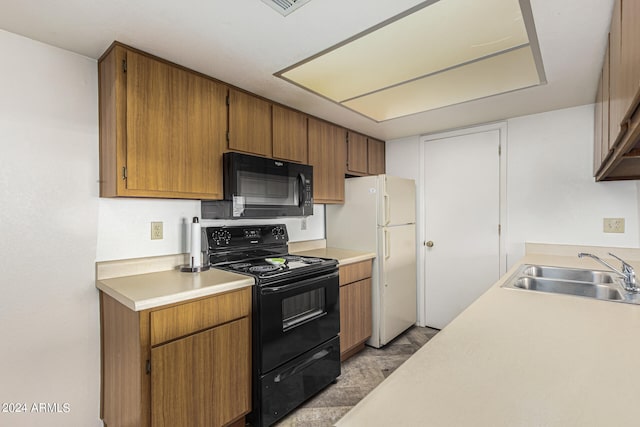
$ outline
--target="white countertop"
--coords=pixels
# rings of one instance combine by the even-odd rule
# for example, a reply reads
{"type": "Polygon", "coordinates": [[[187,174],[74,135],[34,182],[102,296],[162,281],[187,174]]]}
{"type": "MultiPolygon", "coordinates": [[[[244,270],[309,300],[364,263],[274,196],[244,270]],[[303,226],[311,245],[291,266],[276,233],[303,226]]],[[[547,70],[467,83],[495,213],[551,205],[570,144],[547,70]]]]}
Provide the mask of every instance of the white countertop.
{"type": "Polygon", "coordinates": [[[95,281],[98,288],[132,310],[138,311],[183,301],[195,298],[209,296],[254,285],[254,279],[248,276],[214,269],[198,273],[188,273],[172,270],[105,279],[95,281]]]}
{"type": "Polygon", "coordinates": [[[339,248],[326,247],[303,251],[293,251],[292,254],[297,255],[301,255],[314,257],[329,258],[336,259],[341,266],[364,261],[375,258],[375,253],[371,252],[365,252],[339,248]]]}
{"type": "MultiPolygon", "coordinates": [[[[640,353],[640,306],[562,295],[501,288],[501,284],[523,263],[604,269],[593,260],[559,256],[527,255],[482,296],[401,366],[338,422],[336,426],[440,426],[444,427],[473,426],[558,426],[640,426],[640,414],[636,409],[640,394],[640,371],[638,364],[640,353]]],[[[632,262],[639,272],[640,264],[632,262]]]]}
{"type": "MultiPolygon", "coordinates": [[[[253,285],[254,279],[245,275],[214,269],[199,273],[184,273],[175,268],[167,269],[167,267],[181,261],[185,256],[177,255],[173,256],[154,257],[98,263],[96,287],[132,310],[138,311],[184,301],[195,298],[208,296],[253,285]],[[153,269],[167,270],[154,272],[153,269]]],[[[345,265],[374,258],[375,254],[373,253],[334,248],[319,248],[310,250],[291,252],[296,254],[337,259],[340,265],[345,265]]]]}

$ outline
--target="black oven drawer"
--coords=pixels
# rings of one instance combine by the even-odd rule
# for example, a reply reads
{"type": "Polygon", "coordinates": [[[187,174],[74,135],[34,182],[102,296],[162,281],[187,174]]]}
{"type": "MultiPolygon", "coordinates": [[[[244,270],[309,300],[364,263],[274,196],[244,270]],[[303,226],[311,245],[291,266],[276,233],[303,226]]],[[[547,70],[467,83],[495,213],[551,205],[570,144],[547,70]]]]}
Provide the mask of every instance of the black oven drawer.
{"type": "Polygon", "coordinates": [[[334,271],[310,278],[309,277],[286,284],[280,284],[270,287],[261,287],[258,293],[259,305],[256,328],[259,342],[260,356],[260,374],[264,374],[305,352],[338,335],[340,327],[339,306],[339,278],[337,268],[334,271]]]}
{"type": "Polygon", "coordinates": [[[335,337],[327,342],[303,354],[286,364],[265,375],[261,376],[258,385],[261,395],[260,426],[266,426],[271,425],[336,379],[340,374],[340,358],[339,337],[335,337]]]}

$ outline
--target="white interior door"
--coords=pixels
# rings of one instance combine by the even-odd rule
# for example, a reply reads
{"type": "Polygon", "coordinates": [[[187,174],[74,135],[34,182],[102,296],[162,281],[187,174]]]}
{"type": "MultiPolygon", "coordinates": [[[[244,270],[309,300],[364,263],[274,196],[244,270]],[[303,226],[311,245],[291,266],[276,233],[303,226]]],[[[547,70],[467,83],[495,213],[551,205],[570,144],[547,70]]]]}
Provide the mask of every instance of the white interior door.
{"type": "Polygon", "coordinates": [[[490,287],[500,276],[500,237],[499,233],[500,215],[500,131],[496,129],[481,132],[424,141],[424,172],[425,254],[425,323],[440,330],[490,287]]]}

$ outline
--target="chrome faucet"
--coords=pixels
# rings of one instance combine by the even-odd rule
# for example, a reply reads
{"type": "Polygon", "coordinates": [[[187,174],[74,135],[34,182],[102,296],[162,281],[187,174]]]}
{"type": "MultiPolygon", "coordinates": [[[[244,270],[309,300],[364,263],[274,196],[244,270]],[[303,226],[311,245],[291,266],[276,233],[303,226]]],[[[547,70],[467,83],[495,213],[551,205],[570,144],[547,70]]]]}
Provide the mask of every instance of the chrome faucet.
{"type": "Polygon", "coordinates": [[[601,259],[597,256],[589,253],[578,253],[578,257],[581,258],[586,256],[592,258],[600,263],[604,265],[616,273],[624,277],[624,289],[629,292],[640,293],[640,287],[637,286],[635,272],[632,266],[617,256],[611,253],[608,253],[609,255],[622,262],[622,271],[620,271],[605,261],[601,259]]]}

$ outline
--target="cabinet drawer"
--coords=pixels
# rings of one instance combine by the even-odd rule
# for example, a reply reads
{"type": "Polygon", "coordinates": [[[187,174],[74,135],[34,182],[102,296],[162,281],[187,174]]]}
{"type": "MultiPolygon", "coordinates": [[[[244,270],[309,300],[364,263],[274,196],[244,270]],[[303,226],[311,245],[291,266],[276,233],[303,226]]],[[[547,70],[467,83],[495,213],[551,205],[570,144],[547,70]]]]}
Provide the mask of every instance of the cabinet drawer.
{"type": "Polygon", "coordinates": [[[152,346],[206,329],[239,318],[249,315],[251,308],[251,287],[219,295],[204,299],[150,312],[151,345],[152,346]]]}
{"type": "Polygon", "coordinates": [[[367,278],[371,277],[372,269],[372,260],[365,261],[339,267],[340,286],[343,286],[347,284],[367,278]]]}

